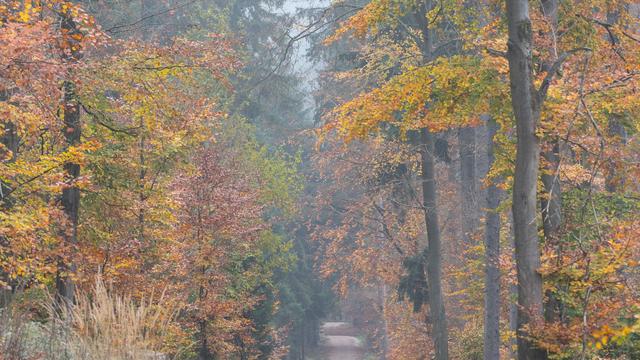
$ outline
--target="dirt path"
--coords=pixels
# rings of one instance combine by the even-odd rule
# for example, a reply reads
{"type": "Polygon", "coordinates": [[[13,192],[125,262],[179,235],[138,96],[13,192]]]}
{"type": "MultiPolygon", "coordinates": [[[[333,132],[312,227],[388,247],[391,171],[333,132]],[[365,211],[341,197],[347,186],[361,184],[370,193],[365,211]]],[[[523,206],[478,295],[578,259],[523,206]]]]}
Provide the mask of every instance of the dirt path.
{"type": "Polygon", "coordinates": [[[321,355],[320,359],[325,360],[363,360],[365,352],[361,343],[357,337],[357,332],[350,324],[342,322],[328,322],[323,325],[321,330],[322,334],[322,340],[321,355]]]}

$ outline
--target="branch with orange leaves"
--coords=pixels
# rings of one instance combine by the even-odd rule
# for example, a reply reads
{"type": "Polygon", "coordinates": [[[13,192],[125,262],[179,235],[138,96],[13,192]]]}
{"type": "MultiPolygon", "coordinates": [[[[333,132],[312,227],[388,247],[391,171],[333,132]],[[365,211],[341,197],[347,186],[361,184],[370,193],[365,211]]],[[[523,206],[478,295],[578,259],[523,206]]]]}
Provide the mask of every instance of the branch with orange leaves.
{"type": "Polygon", "coordinates": [[[576,53],[581,52],[592,52],[592,49],[585,47],[580,47],[565,52],[561,54],[558,58],[552,65],[548,71],[537,93],[538,100],[541,102],[545,100],[549,88],[552,81],[554,77],[557,72],[567,59],[570,56],[576,53]]]}

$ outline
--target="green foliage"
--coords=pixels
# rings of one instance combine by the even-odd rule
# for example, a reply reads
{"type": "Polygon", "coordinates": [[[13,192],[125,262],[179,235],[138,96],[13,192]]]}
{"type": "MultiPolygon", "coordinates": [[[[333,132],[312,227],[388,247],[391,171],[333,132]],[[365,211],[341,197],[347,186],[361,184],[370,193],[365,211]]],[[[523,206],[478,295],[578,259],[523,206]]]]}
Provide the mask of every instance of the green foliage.
{"type": "Polygon", "coordinates": [[[419,312],[424,304],[428,301],[428,284],[427,284],[425,268],[426,264],[426,258],[425,254],[418,254],[404,259],[403,266],[406,272],[405,275],[400,278],[398,285],[398,294],[400,301],[404,301],[405,297],[413,303],[414,312],[419,312]]]}
{"type": "Polygon", "coordinates": [[[640,334],[631,334],[619,342],[610,343],[598,352],[598,355],[604,358],[617,359],[635,359],[640,358],[640,334]]]}

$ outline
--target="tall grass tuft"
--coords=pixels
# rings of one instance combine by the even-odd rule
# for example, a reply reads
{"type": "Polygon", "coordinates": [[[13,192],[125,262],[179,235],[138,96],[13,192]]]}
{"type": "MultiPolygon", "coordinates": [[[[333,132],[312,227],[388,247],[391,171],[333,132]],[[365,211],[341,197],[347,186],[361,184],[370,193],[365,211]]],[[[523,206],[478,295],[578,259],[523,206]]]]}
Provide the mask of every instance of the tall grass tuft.
{"type": "Polygon", "coordinates": [[[7,302],[0,309],[0,360],[165,360],[169,358],[161,352],[177,311],[165,301],[163,293],[157,300],[152,296],[147,299],[137,300],[129,296],[116,293],[107,288],[101,279],[97,279],[91,291],[76,293],[76,303],[62,306],[50,297],[44,296],[47,300],[33,298],[32,294],[22,296],[23,300],[7,302]],[[46,311],[40,312],[43,307],[46,311]]]}
{"type": "Polygon", "coordinates": [[[80,292],[76,293],[76,302],[73,306],[51,309],[52,318],[65,330],[65,347],[69,353],[71,359],[96,360],[155,360],[166,359],[165,355],[161,354],[165,337],[176,312],[171,307],[166,305],[163,293],[158,300],[154,302],[153,295],[148,299],[135,300],[129,296],[117,294],[109,290],[101,280],[97,279],[91,292],[87,293],[80,292]]]}

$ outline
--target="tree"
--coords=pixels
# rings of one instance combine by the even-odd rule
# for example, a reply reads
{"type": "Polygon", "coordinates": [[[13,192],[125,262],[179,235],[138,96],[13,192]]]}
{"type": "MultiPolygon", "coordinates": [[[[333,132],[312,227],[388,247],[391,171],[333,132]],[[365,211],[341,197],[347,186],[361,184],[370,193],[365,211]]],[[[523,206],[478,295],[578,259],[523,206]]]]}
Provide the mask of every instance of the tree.
{"type": "MultiPolygon", "coordinates": [[[[80,191],[75,183],[80,175],[80,164],[70,161],[64,164],[66,175],[66,186],[62,189],[61,202],[68,226],[62,231],[65,244],[71,248],[77,246],[80,199],[80,191]]],[[[65,65],[69,66],[70,73],[72,72],[71,68],[82,58],[82,43],[84,35],[79,29],[73,14],[79,12],[73,5],[66,2],[52,5],[60,8],[60,32],[62,36],[61,56],[65,65]]],[[[76,85],[71,79],[66,79],[63,84],[63,125],[62,129],[67,148],[75,147],[79,145],[81,141],[82,125],[80,111],[80,105],[77,98],[76,85]]],[[[58,265],[59,273],[56,280],[58,295],[68,302],[73,302],[75,294],[75,288],[72,276],[76,269],[76,264],[64,263],[69,260],[61,260],[58,265]]]]}
{"type": "Polygon", "coordinates": [[[535,325],[542,320],[543,303],[542,284],[542,277],[540,273],[540,254],[537,229],[537,185],[540,148],[536,132],[540,116],[540,98],[533,85],[532,40],[532,29],[528,1],[512,0],[507,2],[507,16],[509,27],[509,49],[508,53],[513,110],[516,121],[518,144],[513,194],[513,215],[517,270],[518,274],[518,358],[523,360],[528,359],[543,359],[547,356],[545,351],[537,347],[527,336],[526,327],[535,325]]]}
{"type": "MultiPolygon", "coordinates": [[[[59,167],[68,164],[67,173],[75,171],[76,167],[71,165],[81,160],[83,152],[93,146],[80,144],[72,125],[77,127],[76,106],[54,103],[65,96],[60,84],[77,65],[69,59],[72,54],[69,42],[79,43],[83,38],[69,29],[71,23],[62,21],[63,27],[56,27],[45,13],[46,9],[52,9],[54,14],[68,14],[75,11],[67,2],[44,2],[38,6],[25,2],[11,1],[1,8],[2,16],[4,57],[8,66],[3,75],[3,93],[7,95],[2,102],[4,120],[3,133],[7,152],[3,152],[2,198],[4,205],[11,205],[3,209],[2,239],[6,239],[2,250],[5,255],[1,264],[13,291],[41,281],[53,272],[58,272],[52,262],[64,267],[68,265],[66,254],[71,244],[62,245],[59,241],[59,236],[68,236],[67,240],[73,241],[75,226],[66,226],[73,221],[77,208],[74,184],[69,188],[52,185],[58,181],[59,167]],[[57,110],[60,106],[65,107],[63,112],[72,124],[65,124],[57,110]],[[72,217],[64,216],[58,212],[60,205],[72,217]],[[58,146],[61,137],[66,139],[67,146],[58,146]],[[62,196],[52,196],[58,190],[62,196]],[[34,249],[42,250],[35,256],[34,249]],[[21,218],[30,220],[20,223],[21,218]]],[[[89,33],[87,38],[94,39],[88,19],[84,18],[83,23],[89,33]]],[[[70,94],[71,88],[65,85],[66,93],[70,94]]]]}
{"type": "MultiPolygon", "coordinates": [[[[484,290],[485,294],[484,307],[484,332],[483,336],[484,344],[484,359],[500,359],[500,306],[501,302],[500,295],[500,235],[501,225],[499,208],[502,197],[502,192],[493,181],[489,186],[487,192],[487,210],[485,224],[485,236],[484,240],[485,250],[485,277],[484,290]]],[[[494,138],[497,132],[497,124],[494,120],[488,119],[488,126],[487,147],[489,168],[492,167],[495,161],[495,149],[494,138]]]]}

